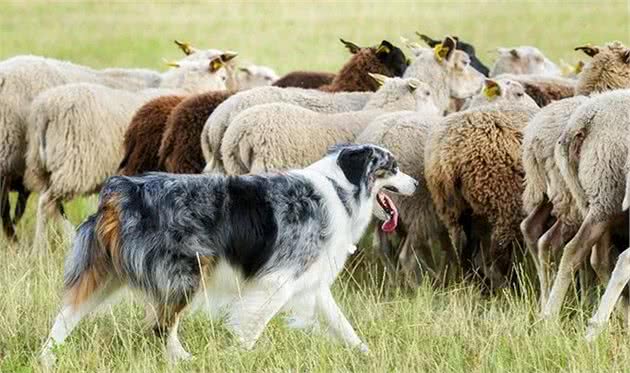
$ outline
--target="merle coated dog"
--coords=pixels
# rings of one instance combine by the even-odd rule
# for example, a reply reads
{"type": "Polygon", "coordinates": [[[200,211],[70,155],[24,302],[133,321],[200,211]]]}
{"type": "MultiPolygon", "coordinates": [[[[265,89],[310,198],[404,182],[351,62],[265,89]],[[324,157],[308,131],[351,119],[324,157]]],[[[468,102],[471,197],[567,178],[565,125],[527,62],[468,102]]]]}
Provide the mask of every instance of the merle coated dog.
{"type": "Polygon", "coordinates": [[[281,310],[294,310],[302,318],[314,320],[319,314],[334,334],[346,344],[366,352],[368,347],[359,338],[333,298],[330,287],[365,230],[373,214],[377,214],[391,228],[395,228],[397,216],[395,205],[382,191],[408,195],[414,192],[417,182],[400,171],[392,154],[385,149],[371,145],[343,145],[331,150],[324,158],[304,169],[282,173],[233,177],[218,175],[180,175],[156,173],[135,177],[116,176],[109,179],[100,193],[98,211],[79,226],[73,248],[66,259],[65,278],[65,301],[42,352],[42,362],[47,365],[54,363],[53,346],[63,342],[80,320],[125,287],[141,291],[154,309],[156,328],[166,334],[166,354],[172,361],[191,357],[179,341],[177,332],[180,316],[197,293],[205,296],[206,301],[225,315],[228,326],[245,348],[252,348],[271,318],[281,310]]]}

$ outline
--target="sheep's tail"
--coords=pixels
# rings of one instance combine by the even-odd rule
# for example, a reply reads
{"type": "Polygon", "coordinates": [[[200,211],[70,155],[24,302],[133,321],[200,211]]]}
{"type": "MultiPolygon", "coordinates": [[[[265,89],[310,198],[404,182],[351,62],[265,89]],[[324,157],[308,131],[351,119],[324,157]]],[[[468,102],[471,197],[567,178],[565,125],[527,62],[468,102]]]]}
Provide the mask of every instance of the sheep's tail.
{"type": "Polygon", "coordinates": [[[120,255],[120,224],[118,206],[118,200],[113,194],[102,200],[98,212],[90,217],[79,226],[72,248],[66,260],[64,276],[64,285],[66,292],[66,302],[75,306],[80,305],[106,283],[111,276],[121,272],[120,255]]]}
{"type": "Polygon", "coordinates": [[[201,137],[201,146],[202,152],[206,165],[203,171],[204,173],[208,173],[213,171],[215,164],[213,154],[211,148],[209,133],[209,129],[211,122],[212,115],[211,115],[204,126],[202,130],[201,137]]]}
{"type": "Polygon", "coordinates": [[[230,175],[241,175],[249,173],[251,168],[254,149],[247,135],[247,126],[243,126],[233,123],[224,134],[221,146],[222,163],[226,173],[230,175]]]}
{"type": "Polygon", "coordinates": [[[556,146],[554,152],[555,159],[561,174],[578,207],[582,214],[587,213],[588,199],[586,194],[579,181],[578,168],[581,146],[583,142],[583,137],[571,136],[565,133],[561,138],[560,142],[556,146]]]}
{"type": "Polygon", "coordinates": [[[530,212],[545,199],[547,181],[546,176],[546,172],[541,162],[537,159],[535,150],[530,148],[529,146],[523,146],[523,166],[525,173],[525,185],[522,198],[524,210],[527,214],[530,212]]]}

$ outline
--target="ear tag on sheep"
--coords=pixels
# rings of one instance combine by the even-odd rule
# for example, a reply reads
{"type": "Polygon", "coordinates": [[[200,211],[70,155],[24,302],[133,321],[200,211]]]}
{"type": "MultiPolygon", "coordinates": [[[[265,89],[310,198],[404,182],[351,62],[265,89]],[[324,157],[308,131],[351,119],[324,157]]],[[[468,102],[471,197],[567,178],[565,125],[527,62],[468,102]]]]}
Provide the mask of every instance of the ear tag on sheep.
{"type": "Polygon", "coordinates": [[[438,61],[438,62],[442,62],[447,55],[449,51],[449,48],[444,46],[440,43],[441,44],[437,44],[434,48],[434,52],[435,56],[438,61]]]}
{"type": "Polygon", "coordinates": [[[381,44],[377,49],[376,52],[378,54],[388,54],[390,53],[390,49],[386,46],[381,44]]]}
{"type": "Polygon", "coordinates": [[[193,54],[194,52],[194,48],[191,47],[190,43],[186,42],[181,42],[177,40],[174,40],[175,44],[187,55],[193,54]]]}
{"type": "Polygon", "coordinates": [[[500,86],[495,83],[495,82],[488,81],[484,86],[482,93],[485,96],[490,100],[494,100],[496,97],[500,96],[501,91],[500,86]]]}
{"type": "Polygon", "coordinates": [[[383,85],[385,82],[387,78],[386,76],[380,74],[374,73],[368,73],[369,76],[377,83],[379,87],[383,85]]]}
{"type": "Polygon", "coordinates": [[[214,58],[210,63],[210,72],[214,73],[215,72],[219,70],[223,65],[223,63],[220,58],[214,58]]]}
{"type": "Polygon", "coordinates": [[[584,66],[584,62],[583,61],[579,61],[575,66],[573,70],[575,75],[576,75],[582,72],[584,66]]]}

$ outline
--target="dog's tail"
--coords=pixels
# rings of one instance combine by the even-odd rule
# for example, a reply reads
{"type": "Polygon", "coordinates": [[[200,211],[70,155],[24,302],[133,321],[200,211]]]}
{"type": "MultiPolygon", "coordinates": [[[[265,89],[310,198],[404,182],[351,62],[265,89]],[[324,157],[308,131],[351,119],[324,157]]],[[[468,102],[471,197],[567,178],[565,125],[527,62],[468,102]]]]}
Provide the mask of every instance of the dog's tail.
{"type": "Polygon", "coordinates": [[[120,271],[120,223],[117,206],[117,200],[114,196],[104,197],[98,212],[90,217],[79,226],[72,249],[65,262],[64,286],[66,291],[67,303],[77,306],[83,303],[113,276],[120,271]]]}

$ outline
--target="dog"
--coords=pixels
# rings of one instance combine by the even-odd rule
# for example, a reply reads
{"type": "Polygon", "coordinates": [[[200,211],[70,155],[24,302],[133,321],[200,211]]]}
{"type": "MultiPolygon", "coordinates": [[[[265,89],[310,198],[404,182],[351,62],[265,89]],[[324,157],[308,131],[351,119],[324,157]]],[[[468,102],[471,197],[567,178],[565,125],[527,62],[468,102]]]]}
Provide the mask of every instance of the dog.
{"type": "Polygon", "coordinates": [[[344,145],[333,148],[320,160],[304,169],[272,174],[237,176],[151,173],[135,177],[116,176],[109,179],[100,192],[98,210],[80,225],[71,251],[66,258],[64,281],[65,291],[64,302],[42,351],[42,362],[49,367],[55,360],[53,347],[62,343],[80,321],[100,305],[111,302],[115,293],[127,287],[141,292],[156,311],[155,328],[166,336],[166,358],[175,361],[192,357],[179,342],[177,331],[181,315],[196,294],[204,293],[213,307],[222,309],[228,327],[246,349],[251,349],[272,317],[280,311],[298,309],[300,315],[315,319],[319,314],[332,333],[348,346],[367,352],[367,345],[361,341],[333,298],[330,288],[375,213],[389,228],[395,227],[398,218],[396,207],[384,191],[408,195],[414,192],[418,182],[400,170],[394,157],[388,150],[372,145],[344,145]]]}

